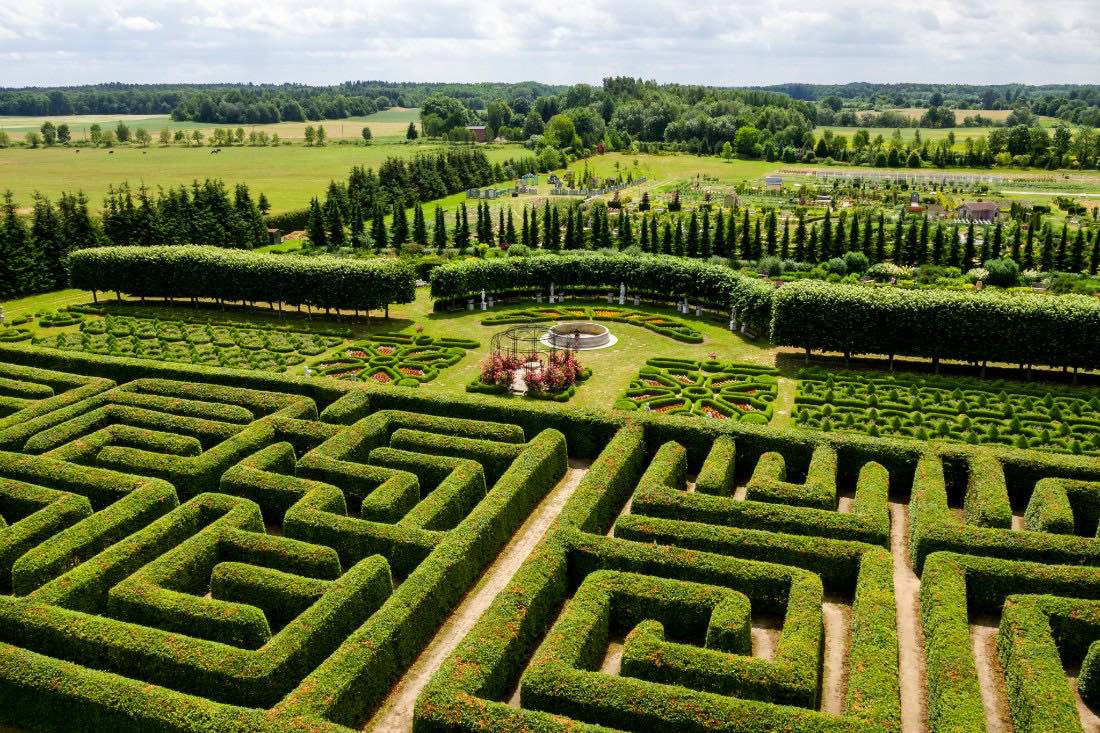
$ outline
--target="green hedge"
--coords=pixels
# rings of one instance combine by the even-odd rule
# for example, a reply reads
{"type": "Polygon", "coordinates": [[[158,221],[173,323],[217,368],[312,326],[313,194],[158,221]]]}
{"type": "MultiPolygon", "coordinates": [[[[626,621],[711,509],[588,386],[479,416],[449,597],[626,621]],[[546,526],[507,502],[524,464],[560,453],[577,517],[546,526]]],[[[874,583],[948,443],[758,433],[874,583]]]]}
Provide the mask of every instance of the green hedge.
{"type": "Polygon", "coordinates": [[[907,290],[889,287],[832,284],[804,279],[775,290],[771,324],[771,338],[774,344],[826,351],[1029,364],[1090,369],[1100,368],[1100,300],[1084,296],[1047,297],[1042,295],[997,293],[992,291],[907,290]]]}
{"type": "Polygon", "coordinates": [[[69,258],[72,287],[96,291],[117,291],[136,296],[180,298],[210,298],[222,300],[308,305],[319,308],[378,309],[393,303],[409,303],[415,299],[415,271],[401,260],[383,259],[362,260],[325,257],[289,257],[204,246],[157,246],[153,247],[105,247],[75,251],[69,258]]]}
{"type": "Polygon", "coordinates": [[[547,292],[552,282],[559,291],[572,287],[587,289],[617,289],[623,282],[629,291],[670,300],[688,297],[724,311],[736,306],[739,319],[750,323],[758,332],[765,332],[769,321],[773,287],[769,284],[743,276],[730,268],[689,259],[666,256],[646,256],[565,254],[550,256],[472,260],[446,264],[433,270],[430,279],[432,297],[440,301],[462,300],[485,292],[493,294],[547,292]]]}

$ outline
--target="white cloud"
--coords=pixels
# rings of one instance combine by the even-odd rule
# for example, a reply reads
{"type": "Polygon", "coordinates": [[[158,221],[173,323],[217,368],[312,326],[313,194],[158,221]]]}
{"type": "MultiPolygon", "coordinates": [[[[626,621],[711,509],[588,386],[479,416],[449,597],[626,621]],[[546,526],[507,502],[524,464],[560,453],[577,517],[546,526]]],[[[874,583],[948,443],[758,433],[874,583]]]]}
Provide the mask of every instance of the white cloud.
{"type": "Polygon", "coordinates": [[[842,0],[810,5],[803,0],[655,0],[518,3],[511,0],[332,0],[311,9],[294,0],[114,0],[108,14],[96,0],[24,0],[0,4],[0,39],[6,63],[0,69],[0,85],[11,86],[123,81],[247,81],[331,83],[349,79],[432,80],[451,81],[532,79],[554,83],[597,82],[604,76],[622,74],[667,81],[735,85],[789,81],[1094,82],[1100,77],[1100,22],[1095,18],[1093,0],[1053,0],[1044,4],[1014,0],[926,0],[922,3],[842,0]],[[54,66],[40,61],[64,50],[73,62],[54,66]]]}

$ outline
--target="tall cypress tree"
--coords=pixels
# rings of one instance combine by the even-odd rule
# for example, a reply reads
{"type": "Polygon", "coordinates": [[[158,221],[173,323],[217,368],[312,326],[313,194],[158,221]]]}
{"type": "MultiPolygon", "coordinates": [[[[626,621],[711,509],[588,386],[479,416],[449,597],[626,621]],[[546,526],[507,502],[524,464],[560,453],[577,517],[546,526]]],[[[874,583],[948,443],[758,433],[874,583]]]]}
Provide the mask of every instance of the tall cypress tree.
{"type": "Polygon", "coordinates": [[[918,264],[926,263],[928,259],[928,250],[930,234],[930,227],[927,215],[922,217],[916,262],[918,264]]]}
{"type": "Polygon", "coordinates": [[[642,216],[640,230],[640,247],[643,252],[650,253],[650,244],[648,228],[648,213],[643,211],[642,216]]]}
{"type": "Polygon", "coordinates": [[[1021,236],[1021,228],[1019,224],[1017,224],[1013,231],[1010,254],[1012,260],[1019,264],[1021,263],[1021,247],[1022,243],[1021,236]]]}
{"type": "Polygon", "coordinates": [[[942,223],[938,223],[933,237],[932,244],[931,262],[935,265],[941,265],[943,260],[944,240],[944,232],[942,223]]]}
{"type": "Polygon", "coordinates": [[[713,251],[711,237],[711,228],[709,212],[709,208],[704,208],[702,217],[699,246],[700,252],[700,256],[704,258],[709,258],[713,251]]]}
{"type": "Polygon", "coordinates": [[[874,261],[874,252],[872,244],[873,230],[872,222],[869,215],[863,226],[862,233],[861,250],[869,261],[874,261]]]}
{"type": "Polygon", "coordinates": [[[328,233],[328,242],[331,247],[341,247],[347,242],[346,238],[343,219],[340,207],[336,199],[330,198],[326,200],[326,221],[328,233]]]}
{"type": "Polygon", "coordinates": [[[534,249],[539,248],[539,227],[536,208],[532,206],[530,215],[531,219],[529,237],[529,246],[534,249]]]}
{"type": "Polygon", "coordinates": [[[327,245],[327,238],[324,218],[317,197],[312,197],[310,204],[306,232],[308,238],[313,246],[318,247],[323,247],[327,245]]]}
{"type": "Polygon", "coordinates": [[[409,241],[409,229],[407,215],[403,201],[396,201],[394,205],[392,223],[392,240],[394,245],[398,247],[403,244],[409,241]]]}
{"type": "Polygon", "coordinates": [[[1054,251],[1053,232],[1049,222],[1044,226],[1043,233],[1043,237],[1042,250],[1040,254],[1041,258],[1041,269],[1045,272],[1052,272],[1055,266],[1054,257],[1054,251]]]}
{"type": "Polygon", "coordinates": [[[505,232],[505,241],[508,246],[516,243],[516,233],[513,218],[513,212],[511,207],[508,208],[505,232]]]}
{"type": "Polygon", "coordinates": [[[820,242],[821,248],[821,261],[827,261],[832,257],[833,247],[832,249],[833,232],[831,218],[831,208],[826,208],[825,216],[823,222],[820,242]]]}
{"type": "Polygon", "coordinates": [[[602,223],[600,231],[600,236],[599,247],[606,249],[610,249],[612,244],[611,239],[608,210],[604,206],[601,211],[602,223]]]}
{"type": "Polygon", "coordinates": [[[551,211],[547,220],[549,223],[545,245],[555,252],[561,250],[561,238],[559,215],[559,207],[555,206],[551,211]]]}
{"type": "Polygon", "coordinates": [[[676,227],[673,240],[673,254],[681,257],[685,255],[684,236],[684,232],[682,216],[678,214],[676,222],[676,227]]]}
{"type": "Polygon", "coordinates": [[[550,248],[552,243],[552,234],[551,230],[552,224],[552,214],[550,205],[548,200],[544,203],[543,216],[543,228],[542,239],[544,248],[550,248]]]}
{"type": "Polygon", "coordinates": [[[498,209],[498,225],[497,230],[498,246],[503,250],[508,243],[504,215],[504,211],[503,206],[498,209]]]}
{"type": "Polygon", "coordinates": [[[689,219],[686,240],[686,256],[694,258],[698,256],[699,236],[699,224],[696,211],[693,210],[689,219]]]}
{"type": "Polygon", "coordinates": [[[994,228],[993,239],[991,251],[991,257],[996,260],[1001,258],[1003,249],[1003,227],[1002,223],[999,219],[994,228]]]}
{"type": "Polygon", "coordinates": [[[901,265],[905,264],[907,260],[907,256],[904,250],[904,231],[903,226],[904,216],[899,216],[895,225],[893,241],[893,258],[895,263],[901,265]]]}
{"type": "Polygon", "coordinates": [[[671,223],[667,217],[664,222],[661,248],[660,253],[663,254],[668,255],[673,253],[673,237],[671,223]]]}
{"type": "Polygon", "coordinates": [[[1068,224],[1064,222],[1057,248],[1055,263],[1055,269],[1062,272],[1066,271],[1068,263],[1068,224]]]}
{"type": "Polygon", "coordinates": [[[731,209],[727,222],[727,233],[725,238],[726,248],[726,256],[734,259],[737,255],[737,218],[735,209],[731,209]]]}
{"type": "Polygon", "coordinates": [[[633,246],[633,235],[630,216],[622,216],[620,220],[620,225],[618,233],[619,246],[620,250],[624,250],[629,247],[633,246]]]}
{"type": "Polygon", "coordinates": [[[650,236],[651,248],[653,252],[658,252],[658,239],[657,218],[655,213],[650,219],[649,226],[650,224],[650,236]]]}
{"type": "Polygon", "coordinates": [[[770,256],[775,256],[777,252],[777,215],[773,209],[766,216],[766,238],[767,254],[770,256]]]}
{"type": "Polygon", "coordinates": [[[752,251],[751,232],[748,209],[744,211],[741,227],[741,244],[740,255],[743,260],[752,260],[752,251]]]}
{"type": "Polygon", "coordinates": [[[528,208],[524,204],[523,209],[522,220],[520,238],[520,242],[526,246],[530,246],[530,232],[529,227],[528,208]]]}
{"type": "Polygon", "coordinates": [[[1023,255],[1023,266],[1025,270],[1034,269],[1036,263],[1034,249],[1034,239],[1037,219],[1033,218],[1028,230],[1023,255]]]}
{"type": "Polygon", "coordinates": [[[789,217],[784,220],[783,232],[780,247],[780,255],[781,259],[785,260],[789,258],[790,240],[789,217]]]}
{"type": "Polygon", "coordinates": [[[860,238],[859,219],[858,214],[853,213],[848,242],[848,251],[858,251],[860,248],[860,238]]]}
{"type": "Polygon", "coordinates": [[[448,239],[444,212],[441,206],[437,205],[435,208],[432,243],[435,248],[440,255],[446,247],[448,239]]]}
{"type": "Polygon", "coordinates": [[[878,217],[876,233],[874,262],[885,262],[886,258],[885,231],[885,220],[884,215],[881,211],[878,217]]]}
{"type": "Polygon", "coordinates": [[[1100,268],[1100,230],[1097,231],[1093,238],[1093,243],[1090,257],[1089,274],[1093,276],[1097,275],[1100,268]]]}
{"type": "Polygon", "coordinates": [[[818,228],[815,223],[810,230],[810,234],[807,246],[807,261],[812,264],[816,264],[818,261],[818,228]]]}
{"type": "Polygon", "coordinates": [[[798,220],[796,226],[794,238],[795,247],[794,252],[794,259],[799,262],[803,262],[807,261],[806,252],[806,232],[804,211],[799,208],[798,215],[798,220]]]}
{"type": "Polygon", "coordinates": [[[1079,228],[1076,234],[1071,251],[1069,261],[1069,270],[1075,273],[1080,273],[1084,266],[1084,260],[1085,240],[1083,228],[1079,228]]]}
{"type": "Polygon", "coordinates": [[[377,202],[374,209],[371,228],[371,234],[376,252],[382,253],[388,246],[388,234],[384,222],[384,210],[381,203],[377,202]]]}
{"type": "Polygon", "coordinates": [[[959,227],[956,223],[952,228],[948,244],[947,263],[950,266],[959,267],[962,261],[960,245],[959,227]]]}
{"type": "Polygon", "coordinates": [[[918,258],[918,225],[911,221],[907,229],[906,238],[906,247],[908,260],[909,264],[914,264],[918,258]]]}
{"type": "Polygon", "coordinates": [[[715,256],[722,257],[727,257],[726,248],[725,226],[723,208],[719,207],[717,211],[713,243],[713,251],[715,256]]]}
{"type": "Polygon", "coordinates": [[[573,206],[570,205],[566,211],[566,224],[564,244],[564,249],[569,250],[576,249],[576,235],[575,230],[573,206]]]}

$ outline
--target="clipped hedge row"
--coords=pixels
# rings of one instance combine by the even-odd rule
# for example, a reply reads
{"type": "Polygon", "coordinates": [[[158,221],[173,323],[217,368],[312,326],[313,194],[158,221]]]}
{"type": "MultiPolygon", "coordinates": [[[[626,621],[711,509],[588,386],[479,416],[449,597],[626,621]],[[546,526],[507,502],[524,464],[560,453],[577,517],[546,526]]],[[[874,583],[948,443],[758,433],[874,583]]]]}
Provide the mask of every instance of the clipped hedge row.
{"type": "Polygon", "coordinates": [[[69,256],[72,287],[96,291],[116,291],[138,296],[177,298],[208,298],[232,301],[282,303],[315,307],[365,310],[387,307],[392,303],[409,303],[415,299],[415,271],[401,260],[385,259],[360,260],[325,257],[287,257],[214,247],[189,246],[108,247],[79,250],[69,256]]]}
{"type": "Polygon", "coordinates": [[[646,256],[565,254],[552,256],[471,260],[445,264],[433,270],[430,279],[432,297],[438,301],[456,301],[486,293],[532,293],[547,290],[552,282],[559,291],[571,287],[590,289],[617,289],[623,283],[630,293],[636,292],[666,300],[695,299],[723,311],[736,307],[739,319],[751,324],[758,332],[765,332],[769,321],[773,288],[770,284],[741,275],[730,268],[690,259],[667,256],[646,256]]]}
{"type": "Polygon", "coordinates": [[[1084,296],[1047,297],[1039,295],[998,293],[991,291],[908,290],[889,287],[832,284],[804,279],[775,290],[771,318],[771,341],[776,344],[812,350],[981,361],[1093,369],[1100,368],[1100,342],[1095,336],[1100,330],[1100,300],[1084,296]]]}

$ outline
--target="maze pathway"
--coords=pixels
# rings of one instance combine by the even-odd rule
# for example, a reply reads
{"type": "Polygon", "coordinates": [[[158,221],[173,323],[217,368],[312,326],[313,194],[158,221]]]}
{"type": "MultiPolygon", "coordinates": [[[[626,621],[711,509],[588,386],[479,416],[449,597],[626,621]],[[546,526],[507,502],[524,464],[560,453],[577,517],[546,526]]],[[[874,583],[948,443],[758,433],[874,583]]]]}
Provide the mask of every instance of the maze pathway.
{"type": "Polygon", "coordinates": [[[982,446],[926,444],[652,414],[594,413],[476,397],[446,400],[414,390],[83,357],[0,350],[24,364],[0,363],[0,723],[31,731],[567,731],[1064,732],[1100,728],[1100,458],[982,446]]]}

